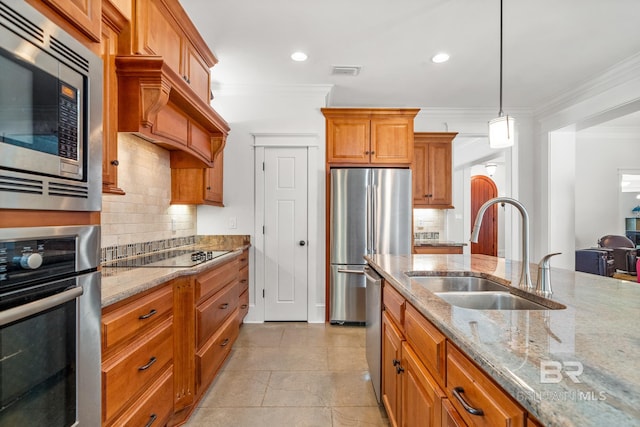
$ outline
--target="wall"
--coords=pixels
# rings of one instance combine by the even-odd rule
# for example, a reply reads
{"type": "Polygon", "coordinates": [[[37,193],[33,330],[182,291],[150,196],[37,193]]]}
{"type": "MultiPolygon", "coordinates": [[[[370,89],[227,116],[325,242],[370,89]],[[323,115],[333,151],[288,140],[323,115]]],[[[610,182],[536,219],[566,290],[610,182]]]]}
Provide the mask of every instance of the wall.
{"type": "Polygon", "coordinates": [[[640,203],[635,197],[637,193],[621,193],[618,172],[622,169],[640,169],[640,130],[632,132],[605,126],[597,127],[577,132],[576,139],[575,209],[576,213],[575,230],[575,248],[585,248],[597,245],[597,239],[607,234],[624,234],[624,218],[633,216],[631,210],[640,203]]]}
{"type": "Polygon", "coordinates": [[[144,242],[149,242],[187,236],[196,235],[196,206],[170,206],[171,174],[169,163],[169,152],[165,149],[129,134],[120,134],[118,140],[118,185],[127,193],[123,195],[103,195],[102,206],[102,248],[144,242]]]}
{"type": "MultiPolygon", "coordinates": [[[[564,182],[556,183],[553,179],[564,174],[553,172],[553,168],[564,169],[563,159],[555,157],[551,145],[554,139],[553,134],[572,127],[577,131],[595,126],[640,110],[640,55],[636,55],[612,67],[601,74],[571,90],[560,95],[535,113],[535,152],[530,161],[535,167],[534,175],[535,209],[533,218],[537,232],[531,236],[535,241],[534,259],[538,259],[545,254],[551,252],[563,252],[570,257],[576,247],[575,233],[567,234],[565,230],[575,230],[576,217],[573,210],[579,208],[565,205],[570,211],[562,210],[552,207],[552,202],[558,193],[567,187],[564,182]],[[564,236],[561,242],[557,239],[558,235],[564,236]]],[[[553,266],[573,269],[573,262],[566,258],[564,263],[554,259],[553,266]]],[[[602,195],[608,197],[605,193],[590,192],[588,198],[594,205],[600,202],[598,198],[602,195]]],[[[598,168],[591,171],[593,177],[606,178],[598,168]]],[[[581,237],[580,245],[586,244],[592,237],[581,237]]],[[[594,227],[594,220],[581,227],[594,227]]],[[[575,197],[572,193],[563,197],[575,197]]]]}
{"type": "MultiPolygon", "coordinates": [[[[225,149],[224,186],[224,207],[199,206],[197,210],[197,234],[250,234],[252,242],[256,242],[255,197],[254,134],[299,134],[314,135],[319,147],[310,151],[310,172],[316,174],[318,187],[309,201],[309,273],[308,318],[310,322],[324,322],[325,292],[325,226],[325,191],[324,187],[325,151],[325,121],[320,109],[325,106],[330,86],[254,87],[253,86],[213,88],[215,97],[212,105],[230,125],[231,129],[225,149]],[[237,228],[229,228],[234,221],[237,228]]],[[[250,310],[245,322],[261,322],[264,316],[261,283],[262,277],[255,277],[256,246],[252,246],[250,253],[250,310]]]]}

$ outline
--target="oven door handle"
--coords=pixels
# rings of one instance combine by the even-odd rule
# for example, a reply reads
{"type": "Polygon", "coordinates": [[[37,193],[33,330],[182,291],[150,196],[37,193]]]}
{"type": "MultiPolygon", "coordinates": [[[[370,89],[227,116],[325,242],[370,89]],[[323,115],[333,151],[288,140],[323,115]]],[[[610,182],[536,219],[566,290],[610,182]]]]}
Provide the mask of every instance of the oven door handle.
{"type": "Polygon", "coordinates": [[[83,294],[83,288],[79,286],[60,293],[35,301],[16,307],[0,312],[0,326],[2,326],[47,310],[54,307],[61,305],[78,297],[83,294]]]}

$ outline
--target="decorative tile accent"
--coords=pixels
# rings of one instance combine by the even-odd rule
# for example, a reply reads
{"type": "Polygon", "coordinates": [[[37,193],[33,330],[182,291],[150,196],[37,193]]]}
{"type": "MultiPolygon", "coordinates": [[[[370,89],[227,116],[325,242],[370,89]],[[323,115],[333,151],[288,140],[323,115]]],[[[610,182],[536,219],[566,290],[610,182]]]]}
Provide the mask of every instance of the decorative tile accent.
{"type": "Polygon", "coordinates": [[[161,251],[185,246],[194,245],[196,242],[196,236],[187,236],[185,237],[181,237],[161,240],[148,242],[142,242],[101,248],[101,263],[112,261],[117,259],[121,259],[161,251]]]}

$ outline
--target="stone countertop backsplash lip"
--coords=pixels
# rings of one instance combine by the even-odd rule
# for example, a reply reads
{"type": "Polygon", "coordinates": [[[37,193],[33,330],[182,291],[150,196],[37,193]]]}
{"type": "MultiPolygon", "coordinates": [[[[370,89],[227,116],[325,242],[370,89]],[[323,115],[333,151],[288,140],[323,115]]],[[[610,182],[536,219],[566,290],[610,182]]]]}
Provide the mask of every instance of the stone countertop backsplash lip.
{"type": "Polygon", "coordinates": [[[101,306],[105,307],[163,284],[173,279],[183,276],[195,275],[241,254],[243,250],[250,247],[249,243],[240,244],[232,248],[222,248],[218,245],[200,242],[195,245],[180,249],[191,248],[195,250],[228,250],[229,252],[216,258],[191,267],[152,267],[126,268],[102,267],[101,291],[101,306]]]}
{"type": "MultiPolygon", "coordinates": [[[[431,275],[474,275],[495,280],[503,284],[518,283],[521,263],[483,255],[372,255],[364,258],[377,271],[454,344],[461,349],[528,411],[546,426],[569,426],[640,425],[640,368],[638,358],[640,351],[640,328],[636,325],[640,315],[640,284],[632,282],[556,268],[551,268],[551,279],[554,292],[552,300],[567,307],[559,310],[472,310],[450,305],[404,273],[421,271],[431,275]],[[559,379],[540,369],[545,364],[561,374],[559,379]]],[[[534,283],[538,270],[532,268],[534,283]]]]}

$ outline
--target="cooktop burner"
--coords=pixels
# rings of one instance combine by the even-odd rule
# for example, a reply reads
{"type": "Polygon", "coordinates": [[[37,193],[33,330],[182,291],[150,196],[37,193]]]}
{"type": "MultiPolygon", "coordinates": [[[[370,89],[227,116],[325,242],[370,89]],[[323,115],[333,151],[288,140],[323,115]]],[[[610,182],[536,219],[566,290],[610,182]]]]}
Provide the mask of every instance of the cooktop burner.
{"type": "Polygon", "coordinates": [[[114,261],[104,265],[105,267],[126,268],[154,268],[161,267],[188,268],[219,257],[228,253],[230,251],[195,251],[192,249],[176,249],[168,251],[157,252],[132,258],[122,259],[114,261]]]}

